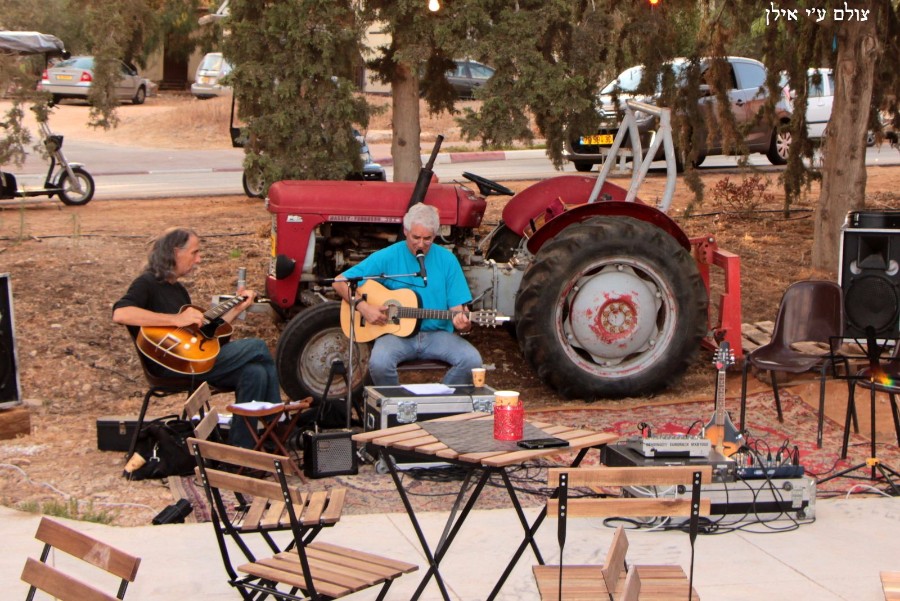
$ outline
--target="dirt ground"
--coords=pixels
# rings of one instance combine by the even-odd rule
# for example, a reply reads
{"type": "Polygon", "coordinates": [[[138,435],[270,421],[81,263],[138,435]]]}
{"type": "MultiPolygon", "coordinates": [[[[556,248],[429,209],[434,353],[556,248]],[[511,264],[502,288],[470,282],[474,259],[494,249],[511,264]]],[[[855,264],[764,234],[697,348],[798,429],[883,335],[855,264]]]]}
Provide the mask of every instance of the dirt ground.
{"type": "MultiPolygon", "coordinates": [[[[216,197],[97,201],[80,208],[67,208],[55,201],[0,207],[0,271],[11,274],[21,386],[31,418],[32,435],[0,442],[0,504],[34,510],[55,503],[77,503],[81,517],[106,513],[113,524],[143,525],[173,500],[167,487],[160,481],[129,482],[122,478],[123,453],[97,451],[96,418],[137,413],[146,384],[126,330],[110,322],[111,306],[144,265],[148,241],[167,226],[190,225],[203,234],[203,262],[188,284],[195,302],[207,305],[212,295],[234,291],[238,267],[247,267],[248,282],[261,288],[267,266],[269,218],[261,201],[231,196],[216,197]]],[[[710,192],[724,176],[737,183],[749,175],[708,171],[701,175],[709,193],[697,216],[686,218],[681,214],[690,197],[686,187],[679,182],[672,214],[690,236],[713,235],[720,246],[741,256],[743,322],[773,320],[781,294],[790,282],[811,277],[836,278],[835,273],[814,273],[808,268],[812,233],[812,206],[819,192],[815,186],[789,219],[778,212],[782,202],[774,172],[761,173],[774,196],[759,208],[773,211],[738,217],[710,192]]],[[[196,104],[185,99],[159,97],[140,107],[123,106],[123,127],[110,134],[83,128],[87,107],[68,105],[57,108],[51,125],[69,135],[124,145],[151,121],[153,134],[139,137],[139,144],[165,147],[172,138],[166,115],[196,104]]],[[[581,403],[562,399],[535,379],[511,336],[490,330],[478,332],[472,338],[490,367],[488,383],[498,388],[516,388],[531,407],[581,403]]],[[[712,397],[714,374],[709,364],[710,354],[703,351],[687,374],[655,398],[660,402],[712,397]]],[[[896,207],[900,168],[874,168],[868,173],[868,207],[896,207]]],[[[274,351],[279,329],[264,315],[252,315],[238,328],[239,336],[262,336],[274,351]]],[[[154,415],[179,412],[183,397],[177,395],[154,405],[154,415]]],[[[664,181],[652,174],[640,196],[649,199],[661,194],[664,181]]],[[[485,227],[496,223],[505,200],[490,200],[485,227]]],[[[196,147],[206,147],[207,132],[179,136],[182,148],[191,139],[196,147]]],[[[528,182],[512,182],[509,186],[520,191],[528,182]]]]}

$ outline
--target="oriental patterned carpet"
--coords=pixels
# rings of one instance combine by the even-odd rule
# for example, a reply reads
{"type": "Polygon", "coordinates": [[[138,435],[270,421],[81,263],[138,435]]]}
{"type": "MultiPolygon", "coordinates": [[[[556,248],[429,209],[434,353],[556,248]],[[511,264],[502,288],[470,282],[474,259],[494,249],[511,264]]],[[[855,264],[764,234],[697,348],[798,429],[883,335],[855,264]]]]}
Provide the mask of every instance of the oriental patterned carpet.
{"type": "MultiPolygon", "coordinates": [[[[779,448],[798,448],[801,462],[809,476],[818,479],[865,461],[870,453],[868,438],[851,433],[848,460],[840,460],[843,425],[826,418],[822,449],[816,448],[817,412],[788,390],[781,393],[784,423],[777,422],[773,394],[767,391],[749,396],[747,404],[748,444],[762,456],[776,455],[779,448]]],[[[580,427],[596,431],[614,432],[626,436],[640,433],[640,423],[649,426],[654,435],[696,433],[713,416],[714,404],[712,400],[685,403],[609,409],[598,403],[572,408],[526,412],[528,421],[580,427]]],[[[339,486],[349,489],[345,514],[403,512],[403,507],[390,476],[377,473],[372,464],[361,465],[358,475],[310,480],[307,486],[311,490],[339,486]]],[[[409,469],[403,472],[403,481],[417,511],[441,511],[451,509],[460,486],[462,473],[454,468],[440,469],[409,469]]],[[[529,466],[513,470],[510,474],[523,506],[540,506],[545,499],[546,470],[541,466],[529,466]]],[[[209,520],[209,514],[201,484],[189,478],[172,479],[170,486],[176,499],[185,498],[192,502],[195,512],[188,518],[200,521],[209,520]]],[[[860,470],[820,485],[816,491],[819,497],[861,490],[873,483],[866,479],[868,472],[860,470]]],[[[508,508],[511,504],[498,478],[482,492],[475,509],[508,508]]],[[[900,469],[900,454],[895,439],[879,440],[878,458],[893,469],[900,469]]],[[[545,460],[545,465],[563,465],[571,461],[571,452],[562,452],[545,460]]],[[[739,398],[726,399],[726,405],[738,419],[739,398]]],[[[582,465],[599,464],[599,453],[590,451],[582,465]]],[[[875,483],[879,489],[885,489],[885,483],[875,483]]]]}

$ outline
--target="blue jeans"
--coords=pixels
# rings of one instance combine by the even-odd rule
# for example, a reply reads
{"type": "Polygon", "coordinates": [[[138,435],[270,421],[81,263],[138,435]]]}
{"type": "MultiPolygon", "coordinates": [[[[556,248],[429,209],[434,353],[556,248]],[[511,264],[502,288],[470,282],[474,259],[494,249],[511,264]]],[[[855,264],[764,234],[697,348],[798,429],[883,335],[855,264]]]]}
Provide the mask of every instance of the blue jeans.
{"type": "MultiPolygon", "coordinates": [[[[223,345],[212,370],[203,375],[203,379],[212,385],[235,389],[236,404],[255,400],[273,403],[281,403],[281,395],[275,363],[265,342],[256,338],[234,340],[223,345]]],[[[232,445],[253,449],[254,444],[253,439],[243,419],[232,419],[230,441],[232,445]]]]}
{"type": "Polygon", "coordinates": [[[377,386],[399,385],[397,365],[402,362],[417,359],[429,359],[443,361],[450,364],[451,368],[444,377],[442,383],[449,385],[472,385],[471,368],[482,367],[482,359],[478,350],[465,340],[452,332],[442,331],[429,331],[416,334],[407,338],[402,338],[391,335],[384,335],[376,340],[369,362],[369,369],[373,382],[377,386]]]}

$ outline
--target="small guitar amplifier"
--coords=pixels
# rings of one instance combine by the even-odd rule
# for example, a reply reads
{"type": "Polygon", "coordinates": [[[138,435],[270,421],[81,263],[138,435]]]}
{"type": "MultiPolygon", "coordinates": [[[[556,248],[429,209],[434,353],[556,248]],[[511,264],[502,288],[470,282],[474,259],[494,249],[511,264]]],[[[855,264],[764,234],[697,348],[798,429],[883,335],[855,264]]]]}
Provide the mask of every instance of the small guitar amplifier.
{"type": "Polygon", "coordinates": [[[351,439],[352,431],[345,430],[315,431],[304,431],[303,436],[303,469],[306,476],[311,479],[340,475],[354,475],[358,473],[356,443],[351,439]]]}

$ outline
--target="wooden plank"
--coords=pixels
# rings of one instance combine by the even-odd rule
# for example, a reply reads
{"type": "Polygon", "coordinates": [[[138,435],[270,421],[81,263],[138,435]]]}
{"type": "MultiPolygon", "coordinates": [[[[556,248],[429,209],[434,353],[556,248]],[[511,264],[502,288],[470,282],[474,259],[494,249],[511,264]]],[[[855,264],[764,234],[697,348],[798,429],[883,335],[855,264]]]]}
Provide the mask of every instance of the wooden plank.
{"type": "Polygon", "coordinates": [[[894,572],[882,571],[880,574],[885,601],[895,601],[900,600],[900,571],[894,572]]]}
{"type": "Polygon", "coordinates": [[[213,460],[229,464],[275,473],[275,460],[279,460],[283,466],[288,466],[290,461],[289,457],[256,451],[196,438],[189,438],[186,443],[193,453],[193,446],[196,442],[203,460],[213,460]]]}
{"type": "Polygon", "coordinates": [[[205,410],[208,407],[211,396],[209,385],[207,382],[203,382],[188,398],[183,405],[182,416],[183,419],[189,420],[196,416],[200,416],[201,410],[205,410]]]}
{"type": "Polygon", "coordinates": [[[712,465],[699,466],[627,467],[610,467],[606,466],[570,468],[549,468],[548,473],[548,485],[552,487],[558,486],[560,473],[569,473],[569,487],[602,485],[605,486],[630,486],[634,485],[651,486],[662,486],[682,484],[691,485],[694,472],[701,471],[702,484],[710,484],[712,475],[712,465]]]}
{"type": "Polygon", "coordinates": [[[506,453],[501,456],[494,456],[485,458],[481,461],[483,465],[493,467],[505,466],[523,462],[541,457],[548,456],[571,450],[579,450],[583,448],[612,443],[619,439],[618,434],[606,433],[595,433],[584,430],[572,430],[568,432],[556,433],[557,437],[569,440],[571,446],[542,449],[513,451],[506,453]]]}
{"type": "Polygon", "coordinates": [[[392,447],[400,450],[409,451],[415,450],[419,447],[439,442],[437,438],[427,432],[423,432],[422,436],[416,438],[406,439],[392,445],[392,447]]]}
{"type": "Polygon", "coordinates": [[[340,520],[344,506],[347,490],[343,488],[331,488],[329,496],[328,504],[320,519],[322,524],[334,524],[340,520]]]}
{"type": "Polygon", "coordinates": [[[138,558],[71,528],[59,522],[43,517],[40,523],[35,538],[60,550],[130,582],[134,581],[141,560],[138,558]]]}
{"type": "Polygon", "coordinates": [[[310,494],[306,510],[300,518],[300,522],[306,526],[317,525],[320,523],[321,515],[324,510],[327,498],[327,491],[317,491],[310,494]]]}
{"type": "Polygon", "coordinates": [[[32,586],[51,595],[56,598],[74,601],[117,601],[117,598],[91,586],[81,582],[51,566],[28,557],[20,579],[32,586]]]}
{"type": "MultiPolygon", "coordinates": [[[[673,516],[690,516],[691,508],[691,499],[629,498],[609,497],[605,498],[578,498],[569,500],[569,517],[612,517],[623,516],[638,517],[673,516]]],[[[547,504],[547,514],[558,514],[558,499],[548,499],[547,504]]],[[[708,498],[700,501],[700,515],[710,515],[711,503],[708,498]]]]}
{"type": "MultiPolygon", "coordinates": [[[[566,601],[597,601],[607,598],[608,592],[600,566],[586,565],[564,565],[562,569],[562,598],[566,601]]],[[[560,565],[534,565],[533,571],[542,601],[556,601],[560,600],[559,591],[560,565]]]]}
{"type": "Polygon", "coordinates": [[[30,413],[26,408],[19,407],[4,410],[0,410],[0,440],[12,439],[18,436],[27,435],[31,434],[30,413]]]}

